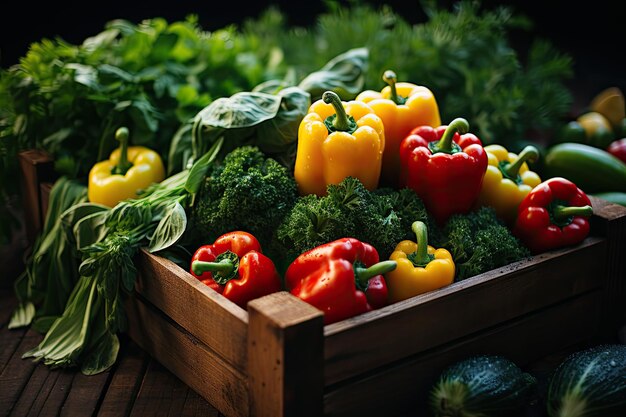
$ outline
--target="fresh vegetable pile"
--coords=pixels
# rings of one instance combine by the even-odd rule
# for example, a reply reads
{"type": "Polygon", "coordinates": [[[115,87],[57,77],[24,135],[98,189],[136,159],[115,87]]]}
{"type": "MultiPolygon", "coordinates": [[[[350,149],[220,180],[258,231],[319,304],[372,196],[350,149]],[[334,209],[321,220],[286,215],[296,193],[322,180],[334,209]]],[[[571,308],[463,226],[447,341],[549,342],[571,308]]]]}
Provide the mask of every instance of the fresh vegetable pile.
{"type": "Polygon", "coordinates": [[[381,308],[539,253],[580,243],[589,232],[590,200],[575,183],[561,177],[543,181],[526,163],[538,159],[538,150],[527,146],[519,155],[506,151],[527,127],[544,127],[569,104],[567,93],[557,81],[568,73],[568,60],[550,53],[545,45],[532,49],[527,73],[501,37],[511,17],[505,9],[481,14],[475,5],[463,2],[453,12],[430,10],[430,22],[410,28],[386,9],[379,13],[362,6],[322,16],[319,32],[303,31],[289,38],[268,23],[277,16],[270,11],[251,29],[204,33],[191,21],[169,25],[158,19],[137,26],[114,21],[107,30],[78,47],[47,41],[34,45],[21,65],[3,74],[2,87],[14,97],[6,107],[3,135],[10,146],[43,146],[55,155],[59,172],[67,175],[54,186],[52,210],[24,275],[15,284],[20,305],[11,319],[11,328],[33,324],[47,336],[27,354],[52,366],[80,366],[84,373],[98,373],[114,363],[119,345],[117,333],[126,327],[122,298],[133,291],[137,272],[132,259],[141,247],[175,262],[208,286],[244,309],[250,300],[284,289],[323,311],[326,325],[381,308]],[[313,40],[326,46],[298,62],[289,62],[313,40]],[[340,18],[347,21],[339,34],[325,24],[340,18]],[[553,70],[543,75],[533,70],[544,58],[553,70]],[[386,39],[361,39],[359,33],[379,33],[386,39]],[[29,107],[22,110],[19,93],[29,93],[29,107]],[[43,127],[61,108],[68,114],[43,127]],[[77,183],[88,174],[87,192],[77,183]],[[383,19],[395,19],[392,24],[377,28],[383,19]],[[298,53],[292,52],[294,38],[300,42],[298,53]],[[485,59],[466,59],[483,51],[485,59]],[[494,86],[487,94],[478,84],[494,86]],[[397,82],[396,72],[411,82],[397,82]],[[420,53],[431,53],[431,59],[420,59],[420,53]],[[332,34],[333,42],[319,42],[332,34]],[[532,107],[538,97],[543,105],[532,107]]]}

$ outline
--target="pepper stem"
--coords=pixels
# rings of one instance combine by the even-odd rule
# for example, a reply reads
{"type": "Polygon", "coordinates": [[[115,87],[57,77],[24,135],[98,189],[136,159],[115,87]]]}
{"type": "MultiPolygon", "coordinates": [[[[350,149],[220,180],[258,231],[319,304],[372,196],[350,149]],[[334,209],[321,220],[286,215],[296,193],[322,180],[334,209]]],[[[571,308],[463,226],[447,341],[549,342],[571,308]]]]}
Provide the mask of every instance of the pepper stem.
{"type": "Polygon", "coordinates": [[[332,122],[332,127],[333,125],[335,131],[349,131],[351,128],[351,124],[347,114],[344,108],[340,98],[335,92],[331,91],[327,91],[323,93],[322,98],[324,102],[328,104],[332,104],[336,112],[336,116],[332,122]]]}
{"type": "Polygon", "coordinates": [[[402,97],[398,96],[396,85],[397,77],[394,71],[388,70],[383,73],[383,80],[389,85],[391,92],[391,100],[395,103],[399,105],[404,104],[406,100],[402,97]]]}
{"type": "Polygon", "coordinates": [[[590,217],[593,213],[593,209],[590,205],[580,206],[570,206],[556,205],[553,210],[553,217],[557,220],[561,220],[565,219],[569,217],[576,216],[590,217]]]}
{"type": "Polygon", "coordinates": [[[503,170],[505,175],[511,178],[517,178],[519,171],[523,164],[527,161],[531,162],[535,162],[539,157],[539,153],[536,147],[529,145],[524,148],[518,155],[516,160],[506,166],[503,170]]]}
{"type": "Polygon", "coordinates": [[[448,125],[441,138],[438,142],[433,144],[434,146],[430,147],[432,153],[440,152],[447,153],[454,153],[459,151],[460,147],[453,142],[453,140],[455,133],[466,134],[469,130],[469,123],[463,118],[456,118],[448,125]]]}
{"type": "Polygon", "coordinates": [[[428,238],[427,227],[423,222],[419,221],[415,221],[412,225],[412,230],[416,236],[417,249],[414,256],[411,260],[413,261],[415,265],[423,267],[427,265],[431,260],[428,254],[428,238]]]}
{"type": "Polygon", "coordinates": [[[377,263],[367,268],[355,266],[354,271],[356,279],[362,283],[366,283],[370,279],[375,276],[384,274],[393,270],[398,266],[396,261],[389,260],[377,263]]]}
{"type": "Polygon", "coordinates": [[[198,276],[205,272],[213,272],[212,277],[215,282],[221,285],[225,285],[229,280],[235,278],[237,275],[239,267],[239,257],[234,252],[226,251],[217,256],[214,262],[196,261],[192,262],[191,269],[194,274],[198,276]]]}
{"type": "Polygon", "coordinates": [[[132,163],[128,162],[128,147],[129,131],[127,127],[121,127],[117,129],[115,135],[115,139],[120,142],[120,159],[117,165],[113,168],[112,173],[114,174],[125,175],[128,170],[132,167],[132,163]]]}

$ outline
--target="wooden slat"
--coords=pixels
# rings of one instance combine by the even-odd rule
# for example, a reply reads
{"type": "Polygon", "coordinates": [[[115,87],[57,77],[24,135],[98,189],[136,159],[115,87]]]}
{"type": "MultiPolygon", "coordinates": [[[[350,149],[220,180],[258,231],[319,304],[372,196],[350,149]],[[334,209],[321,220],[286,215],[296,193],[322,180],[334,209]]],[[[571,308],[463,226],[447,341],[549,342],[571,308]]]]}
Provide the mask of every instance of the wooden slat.
{"type": "Polygon", "coordinates": [[[323,313],[306,303],[286,292],[278,292],[252,301],[248,304],[249,318],[248,352],[250,399],[250,416],[255,417],[317,417],[321,415],[323,387],[323,313]]]}
{"type": "Polygon", "coordinates": [[[134,341],[184,382],[210,402],[213,406],[229,417],[234,416],[246,416],[248,412],[248,396],[246,376],[223,360],[221,356],[217,354],[181,327],[166,319],[164,315],[154,307],[148,305],[137,297],[133,297],[128,299],[125,305],[129,317],[134,317],[129,322],[128,334],[134,341]]]}
{"type": "Polygon", "coordinates": [[[621,326],[626,333],[626,285],[626,208],[597,198],[592,198],[592,205],[594,209],[592,228],[599,228],[606,234],[608,243],[607,251],[605,296],[602,302],[604,331],[608,338],[614,337],[621,326]]]}
{"type": "Polygon", "coordinates": [[[130,415],[135,416],[177,416],[181,414],[189,388],[157,362],[155,360],[151,360],[144,377],[139,391],[130,415]]]}
{"type": "Polygon", "coordinates": [[[540,255],[448,286],[326,327],[325,332],[325,384],[329,385],[363,372],[448,342],[457,338],[539,309],[602,285],[604,280],[606,243],[604,239],[592,237],[587,239],[579,246],[540,255]]]}
{"type": "Polygon", "coordinates": [[[37,366],[31,376],[20,395],[18,400],[9,415],[14,416],[58,415],[58,412],[64,400],[72,381],[73,375],[72,371],[58,369],[52,370],[45,366],[37,366]]]}
{"type": "Polygon", "coordinates": [[[238,306],[200,282],[191,275],[170,261],[143,251],[137,258],[138,268],[141,272],[136,289],[138,293],[214,351],[241,372],[245,374],[247,360],[246,345],[248,314],[238,306]]]}
{"type": "Polygon", "coordinates": [[[548,354],[594,338],[602,293],[598,290],[580,296],[555,306],[476,334],[433,350],[399,363],[388,366],[378,372],[329,388],[324,400],[324,416],[346,416],[381,415],[390,416],[406,413],[413,415],[421,415],[426,413],[425,403],[426,397],[439,374],[448,366],[455,362],[474,355],[485,354],[503,355],[522,367],[548,354]]]}
{"type": "Polygon", "coordinates": [[[27,330],[26,328],[9,330],[7,326],[13,311],[17,306],[17,301],[14,295],[7,290],[5,291],[0,291],[0,374],[1,374],[18,347],[27,330]]]}
{"type": "Polygon", "coordinates": [[[133,342],[129,341],[124,344],[122,350],[102,402],[98,410],[98,417],[108,417],[125,416],[129,415],[142,382],[150,357],[133,342]]]}
{"type": "Polygon", "coordinates": [[[20,342],[17,348],[5,366],[0,376],[0,415],[5,416],[13,409],[21,394],[25,386],[29,383],[31,377],[37,365],[30,359],[22,359],[23,354],[37,345],[44,338],[32,330],[28,330],[20,342]]]}
{"type": "Polygon", "coordinates": [[[41,212],[43,222],[42,227],[45,222],[46,217],[48,209],[49,203],[50,194],[53,187],[54,183],[49,182],[45,182],[40,184],[40,190],[41,212]]]}
{"type": "Polygon", "coordinates": [[[79,370],[74,370],[75,373],[70,390],[60,411],[57,415],[70,417],[80,415],[93,415],[106,391],[109,380],[111,376],[111,369],[104,372],[90,376],[83,375],[79,370]]]}
{"type": "Polygon", "coordinates": [[[42,228],[44,216],[41,211],[40,190],[40,183],[51,180],[53,176],[53,161],[51,156],[45,152],[40,150],[27,150],[19,153],[18,156],[21,173],[21,186],[27,238],[31,245],[34,241],[38,232],[42,228]]]}
{"type": "Polygon", "coordinates": [[[204,399],[198,395],[195,391],[189,390],[185,399],[185,403],[181,414],[179,415],[182,417],[220,417],[223,416],[204,399]]]}

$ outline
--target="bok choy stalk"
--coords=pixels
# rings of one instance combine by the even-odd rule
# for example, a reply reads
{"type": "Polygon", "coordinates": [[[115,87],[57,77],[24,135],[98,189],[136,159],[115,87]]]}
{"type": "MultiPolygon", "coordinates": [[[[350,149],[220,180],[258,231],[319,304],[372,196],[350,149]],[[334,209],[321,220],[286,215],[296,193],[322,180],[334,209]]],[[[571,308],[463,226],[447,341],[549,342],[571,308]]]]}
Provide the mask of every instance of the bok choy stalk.
{"type": "Polygon", "coordinates": [[[56,181],[51,191],[48,209],[43,231],[34,243],[33,251],[27,262],[25,270],[16,280],[14,286],[19,305],[12,315],[8,328],[15,328],[30,325],[32,321],[35,329],[42,332],[47,332],[53,320],[60,316],[78,278],[77,267],[77,253],[71,232],[75,219],[68,212],[69,208],[87,200],[87,190],[85,186],[64,176],[56,181]]]}
{"type": "MultiPolygon", "coordinates": [[[[209,167],[216,157],[222,144],[220,140],[188,170],[183,171],[149,188],[139,199],[123,201],[111,209],[103,208],[81,218],[74,226],[73,232],[78,250],[82,256],[82,262],[78,268],[79,278],[61,316],[53,322],[45,337],[37,347],[25,353],[23,357],[32,357],[52,367],[80,366],[83,373],[92,374],[104,371],[115,362],[120,344],[116,333],[125,329],[126,319],[123,308],[123,294],[132,292],[136,278],[136,270],[133,264],[133,257],[141,247],[147,247],[150,252],[161,251],[175,244],[186,230],[187,220],[185,209],[190,206],[209,167]]],[[[80,205],[69,209],[80,209],[80,205]]]]}

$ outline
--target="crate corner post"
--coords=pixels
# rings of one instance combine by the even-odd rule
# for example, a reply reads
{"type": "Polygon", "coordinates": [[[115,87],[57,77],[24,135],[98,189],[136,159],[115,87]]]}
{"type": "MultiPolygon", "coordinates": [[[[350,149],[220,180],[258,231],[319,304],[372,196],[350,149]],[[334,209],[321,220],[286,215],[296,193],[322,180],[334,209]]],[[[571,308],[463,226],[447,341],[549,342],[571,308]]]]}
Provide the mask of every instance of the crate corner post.
{"type": "Polygon", "coordinates": [[[250,417],[304,417],[308,416],[317,417],[323,415],[324,365],[324,334],[323,313],[305,302],[286,292],[279,292],[251,301],[248,305],[249,320],[248,341],[248,358],[250,417]]]}

